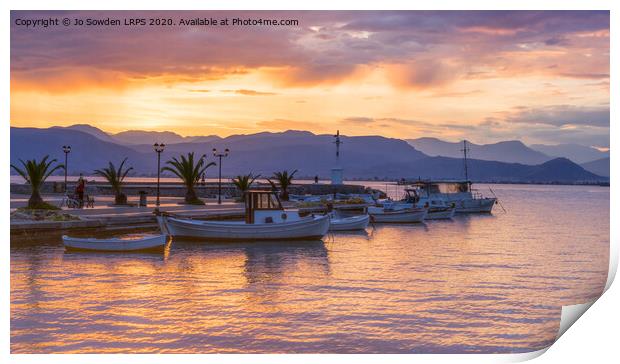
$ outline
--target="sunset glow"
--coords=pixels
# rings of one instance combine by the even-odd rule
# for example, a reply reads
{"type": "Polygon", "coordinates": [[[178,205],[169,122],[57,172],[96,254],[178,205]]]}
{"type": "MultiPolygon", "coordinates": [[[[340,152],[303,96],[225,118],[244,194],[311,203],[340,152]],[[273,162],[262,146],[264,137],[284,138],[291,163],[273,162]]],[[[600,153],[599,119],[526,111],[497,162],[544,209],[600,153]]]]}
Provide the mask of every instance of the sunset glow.
{"type": "MultiPolygon", "coordinates": [[[[80,29],[75,27],[26,28],[15,25],[16,18],[42,17],[42,13],[12,12],[11,51],[11,126],[43,127],[87,123],[112,133],[132,129],[173,131],[183,135],[225,135],[296,129],[328,134],[339,128],[346,135],[374,134],[402,138],[429,136],[450,140],[468,139],[478,143],[518,138],[529,143],[575,143],[609,148],[609,12],[558,11],[536,12],[329,12],[242,12],[245,17],[273,16],[283,19],[299,19],[299,26],[202,28],[198,27],[93,27],[80,29]]],[[[70,17],[90,18],[156,16],[156,12],[71,12],[70,17]]],[[[224,12],[173,12],[173,19],[203,17],[226,18],[236,14],[224,12]]]]}

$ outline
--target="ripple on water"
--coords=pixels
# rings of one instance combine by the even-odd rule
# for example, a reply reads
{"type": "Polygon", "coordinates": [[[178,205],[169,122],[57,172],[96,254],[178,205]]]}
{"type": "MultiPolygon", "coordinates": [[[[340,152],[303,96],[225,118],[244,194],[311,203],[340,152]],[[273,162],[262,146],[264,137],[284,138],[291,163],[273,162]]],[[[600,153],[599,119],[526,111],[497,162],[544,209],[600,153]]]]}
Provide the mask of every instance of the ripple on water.
{"type": "Polygon", "coordinates": [[[189,353],[193,352],[358,353],[461,353],[526,352],[546,347],[554,341],[559,325],[561,306],[589,301],[601,293],[607,277],[609,234],[609,193],[583,186],[492,186],[509,213],[496,212],[493,216],[458,216],[452,221],[432,221],[425,225],[377,225],[366,234],[333,234],[324,242],[280,244],[204,244],[175,240],[166,256],[147,254],[94,254],[64,253],[58,236],[41,236],[38,241],[24,244],[11,240],[11,351],[15,353],[82,352],[189,353]]]}

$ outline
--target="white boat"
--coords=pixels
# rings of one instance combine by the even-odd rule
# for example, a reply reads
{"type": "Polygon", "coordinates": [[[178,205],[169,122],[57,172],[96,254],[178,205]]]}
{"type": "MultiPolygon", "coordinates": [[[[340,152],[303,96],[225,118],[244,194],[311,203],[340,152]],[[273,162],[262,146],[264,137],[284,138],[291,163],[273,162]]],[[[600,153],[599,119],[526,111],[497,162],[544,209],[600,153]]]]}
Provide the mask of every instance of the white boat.
{"type": "Polygon", "coordinates": [[[106,239],[84,238],[77,238],[66,236],[62,237],[64,246],[68,250],[101,251],[114,251],[119,252],[140,251],[163,250],[167,241],[166,235],[150,235],[137,238],[130,238],[122,239],[116,238],[106,239]]]}
{"type": "Polygon", "coordinates": [[[471,188],[472,181],[419,181],[412,184],[420,191],[422,196],[427,196],[431,200],[442,200],[449,204],[453,204],[456,208],[456,213],[490,213],[497,200],[495,197],[485,197],[471,188]]]}
{"type": "Polygon", "coordinates": [[[328,231],[330,224],[329,215],[312,215],[301,218],[297,210],[284,210],[276,194],[271,191],[253,190],[246,192],[246,216],[245,221],[207,221],[176,217],[160,214],[158,220],[162,231],[172,236],[222,241],[235,241],[264,240],[321,239],[328,231]]]}
{"type": "Polygon", "coordinates": [[[391,207],[378,207],[374,206],[372,207],[368,207],[368,214],[370,215],[371,221],[383,223],[412,223],[423,222],[427,215],[428,210],[425,208],[414,208],[393,206],[391,207]]]}
{"type": "Polygon", "coordinates": [[[363,230],[368,226],[370,220],[370,216],[368,214],[352,216],[342,217],[332,213],[328,216],[330,216],[330,224],[329,231],[340,231],[363,230]]]}
{"type": "Polygon", "coordinates": [[[452,219],[454,217],[456,210],[456,204],[453,202],[447,202],[443,197],[430,197],[427,192],[427,189],[423,189],[418,185],[414,184],[413,188],[406,188],[405,191],[406,194],[401,203],[411,207],[418,206],[418,207],[422,206],[428,208],[428,213],[426,219],[429,220],[452,219]]]}
{"type": "Polygon", "coordinates": [[[433,206],[429,207],[429,211],[426,218],[428,220],[441,220],[452,219],[454,216],[456,212],[456,207],[452,206],[453,207],[431,207],[433,206]]]}

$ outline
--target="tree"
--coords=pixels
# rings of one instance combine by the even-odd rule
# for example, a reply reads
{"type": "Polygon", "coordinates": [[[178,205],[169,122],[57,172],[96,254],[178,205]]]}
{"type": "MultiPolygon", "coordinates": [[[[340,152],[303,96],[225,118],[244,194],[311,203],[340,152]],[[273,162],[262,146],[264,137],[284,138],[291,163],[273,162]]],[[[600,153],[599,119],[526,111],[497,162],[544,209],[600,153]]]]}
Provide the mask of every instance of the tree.
{"type": "Polygon", "coordinates": [[[110,184],[115,194],[115,204],[127,204],[127,196],[122,192],[122,188],[123,182],[126,176],[134,167],[130,167],[126,169],[123,169],[124,165],[128,158],[124,158],[117,170],[112,162],[109,162],[109,167],[102,169],[98,169],[93,172],[97,175],[104,177],[110,184]]]}
{"type": "Polygon", "coordinates": [[[272,177],[276,182],[269,179],[268,180],[274,190],[276,189],[276,183],[280,190],[280,198],[284,201],[288,201],[289,198],[288,191],[289,186],[292,185],[292,181],[295,174],[299,170],[295,170],[289,174],[287,170],[279,172],[274,172],[272,177]]]}
{"type": "Polygon", "coordinates": [[[49,155],[47,155],[39,162],[35,159],[24,161],[20,159],[23,168],[20,168],[12,164],[10,165],[31,187],[31,195],[28,201],[28,209],[49,209],[51,205],[45,203],[41,196],[40,191],[41,188],[46,179],[54,172],[59,169],[64,169],[65,165],[59,164],[54,166],[57,160],[53,159],[48,161],[49,155]]]}
{"type": "Polygon", "coordinates": [[[245,200],[245,192],[250,189],[251,186],[256,179],[260,177],[260,175],[254,176],[251,173],[247,175],[239,175],[233,179],[232,180],[233,184],[238,188],[241,193],[241,201],[244,202],[245,200]]]}
{"type": "Polygon", "coordinates": [[[168,171],[174,174],[182,180],[186,188],[185,202],[189,204],[204,204],[197,196],[194,187],[199,180],[203,172],[209,167],[216,165],[214,162],[206,163],[206,156],[204,155],[195,161],[193,152],[187,154],[187,158],[185,155],[181,155],[179,160],[175,157],[165,163],[170,166],[163,167],[161,171],[168,171]]]}

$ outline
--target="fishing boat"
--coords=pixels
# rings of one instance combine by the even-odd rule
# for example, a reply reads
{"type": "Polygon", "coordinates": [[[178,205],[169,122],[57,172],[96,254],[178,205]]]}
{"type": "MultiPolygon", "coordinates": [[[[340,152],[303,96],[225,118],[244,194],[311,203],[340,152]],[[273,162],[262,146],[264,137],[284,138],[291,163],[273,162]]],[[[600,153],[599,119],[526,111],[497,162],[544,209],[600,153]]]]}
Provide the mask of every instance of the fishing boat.
{"type": "Polygon", "coordinates": [[[330,224],[329,215],[312,215],[301,217],[297,210],[284,210],[278,197],[274,191],[258,190],[250,190],[245,193],[245,221],[211,221],[197,220],[161,214],[157,217],[161,230],[170,236],[222,241],[288,240],[297,239],[321,239],[328,231],[330,224]]]}
{"type": "Polygon", "coordinates": [[[451,219],[454,217],[456,210],[456,204],[453,202],[449,202],[442,198],[433,198],[427,193],[428,189],[421,188],[421,186],[414,183],[412,187],[405,189],[405,196],[402,203],[410,203],[412,207],[415,206],[424,206],[428,208],[427,220],[432,220],[451,219]]]}
{"type": "Polygon", "coordinates": [[[426,208],[410,207],[402,205],[394,204],[387,206],[376,206],[368,207],[368,213],[372,222],[387,223],[414,223],[423,222],[427,215],[428,211],[426,208]]]}
{"type": "Polygon", "coordinates": [[[166,235],[148,235],[146,236],[136,237],[103,239],[87,238],[78,238],[66,236],[62,237],[64,246],[68,250],[97,251],[123,252],[140,251],[163,251],[167,241],[166,235]]]}
{"type": "Polygon", "coordinates": [[[361,230],[365,229],[368,225],[370,220],[370,216],[368,214],[352,216],[341,216],[338,214],[333,212],[329,214],[330,218],[330,224],[329,231],[342,231],[361,230]]]}
{"type": "Polygon", "coordinates": [[[461,181],[418,181],[413,184],[420,193],[425,196],[431,201],[445,201],[445,203],[452,204],[456,207],[456,213],[490,213],[497,201],[497,197],[486,197],[471,188],[472,182],[467,180],[461,181]]]}

